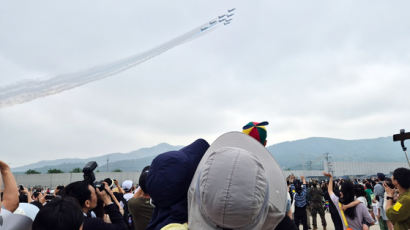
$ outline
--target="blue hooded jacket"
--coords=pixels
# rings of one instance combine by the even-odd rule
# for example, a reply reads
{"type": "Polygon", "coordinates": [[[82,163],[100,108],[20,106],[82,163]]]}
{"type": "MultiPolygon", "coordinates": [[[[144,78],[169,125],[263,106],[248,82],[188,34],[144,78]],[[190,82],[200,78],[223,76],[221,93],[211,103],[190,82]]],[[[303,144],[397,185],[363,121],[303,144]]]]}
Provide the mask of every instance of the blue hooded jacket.
{"type": "Polygon", "coordinates": [[[204,139],[199,139],[178,151],[172,151],[163,153],[157,156],[152,162],[151,167],[146,180],[146,191],[150,196],[155,206],[152,218],[146,230],[159,230],[163,227],[171,223],[186,223],[188,220],[187,194],[192,178],[201,159],[204,154],[209,147],[209,145],[204,139]]]}

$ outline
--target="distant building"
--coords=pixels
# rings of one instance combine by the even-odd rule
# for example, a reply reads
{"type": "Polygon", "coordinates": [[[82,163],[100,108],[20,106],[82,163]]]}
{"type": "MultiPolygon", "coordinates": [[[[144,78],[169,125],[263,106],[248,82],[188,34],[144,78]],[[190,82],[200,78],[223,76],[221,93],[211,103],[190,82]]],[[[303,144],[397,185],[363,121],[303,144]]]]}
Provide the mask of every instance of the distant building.
{"type": "Polygon", "coordinates": [[[285,177],[293,173],[296,176],[301,176],[301,175],[314,177],[321,176],[323,171],[331,171],[335,177],[345,176],[365,176],[376,175],[379,171],[385,174],[389,174],[393,172],[396,168],[403,167],[408,167],[408,164],[405,162],[331,162],[331,163],[324,161],[323,164],[323,170],[284,170],[285,177]]]}

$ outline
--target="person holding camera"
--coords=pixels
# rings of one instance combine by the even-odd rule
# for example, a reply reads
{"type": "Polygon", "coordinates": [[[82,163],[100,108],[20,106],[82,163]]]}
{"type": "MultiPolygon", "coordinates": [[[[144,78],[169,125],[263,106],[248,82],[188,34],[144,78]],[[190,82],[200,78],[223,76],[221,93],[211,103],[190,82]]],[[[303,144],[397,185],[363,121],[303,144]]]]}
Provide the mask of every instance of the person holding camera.
{"type": "Polygon", "coordinates": [[[112,200],[109,194],[110,190],[108,186],[104,181],[102,188],[95,188],[91,185],[85,181],[78,181],[70,184],[65,188],[63,193],[63,197],[70,196],[76,199],[80,205],[84,216],[85,217],[83,229],[86,230],[91,230],[95,229],[102,230],[126,230],[127,227],[120,212],[118,207],[112,200]],[[104,205],[104,212],[109,215],[111,223],[105,223],[102,218],[98,218],[93,214],[92,210],[97,207],[97,200],[100,200],[104,205]]]}
{"type": "Polygon", "coordinates": [[[45,196],[42,194],[41,190],[39,191],[40,190],[35,190],[33,194],[32,195],[32,200],[34,200],[30,203],[36,206],[40,209],[41,209],[46,202],[45,196]]]}
{"type": "Polygon", "coordinates": [[[374,187],[374,191],[375,197],[378,202],[378,211],[379,215],[377,217],[380,227],[381,230],[393,230],[388,227],[389,225],[389,221],[386,215],[385,209],[383,207],[385,189],[383,188],[383,184],[386,178],[384,174],[382,173],[377,173],[377,183],[374,187]]]}
{"type": "Polygon", "coordinates": [[[31,191],[30,191],[25,187],[23,185],[19,185],[19,203],[31,203],[32,201],[32,196],[31,191]]]}
{"type": "Polygon", "coordinates": [[[410,170],[406,168],[397,168],[393,173],[392,182],[399,192],[399,197],[397,201],[393,206],[394,189],[393,189],[385,183],[383,185],[386,192],[386,214],[390,221],[391,220],[394,225],[394,230],[406,230],[410,229],[410,170]]]}

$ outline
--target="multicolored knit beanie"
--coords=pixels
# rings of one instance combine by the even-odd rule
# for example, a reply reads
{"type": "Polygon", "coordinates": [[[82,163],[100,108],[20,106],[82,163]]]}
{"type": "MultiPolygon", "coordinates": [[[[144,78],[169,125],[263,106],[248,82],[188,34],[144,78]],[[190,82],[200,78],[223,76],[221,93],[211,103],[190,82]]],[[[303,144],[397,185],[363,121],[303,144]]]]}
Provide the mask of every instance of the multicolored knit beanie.
{"type": "Polygon", "coordinates": [[[265,146],[266,145],[266,141],[267,133],[265,126],[269,124],[267,121],[264,121],[259,123],[257,122],[250,122],[246,125],[243,128],[243,133],[244,133],[251,136],[257,140],[263,145],[265,146]]]}

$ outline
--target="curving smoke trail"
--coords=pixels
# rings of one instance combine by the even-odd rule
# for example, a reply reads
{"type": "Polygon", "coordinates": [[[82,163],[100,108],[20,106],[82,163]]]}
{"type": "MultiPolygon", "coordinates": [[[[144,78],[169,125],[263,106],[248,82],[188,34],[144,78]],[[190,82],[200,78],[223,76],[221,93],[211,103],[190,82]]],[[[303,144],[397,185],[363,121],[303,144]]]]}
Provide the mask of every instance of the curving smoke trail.
{"type": "Polygon", "coordinates": [[[58,93],[98,80],[105,78],[128,69],[152,58],[174,47],[182,44],[205,34],[215,29],[220,24],[216,19],[211,20],[217,22],[213,24],[206,23],[153,49],[147,51],[109,64],[98,66],[85,70],[73,73],[58,75],[46,80],[29,80],[11,85],[0,87],[0,108],[23,103],[42,97],[58,93]]]}

